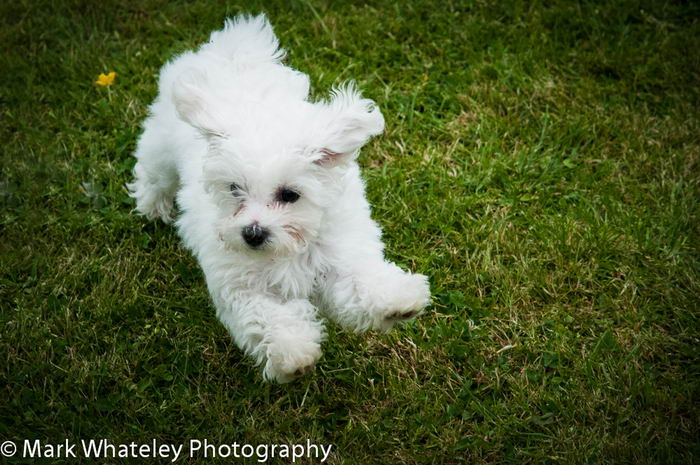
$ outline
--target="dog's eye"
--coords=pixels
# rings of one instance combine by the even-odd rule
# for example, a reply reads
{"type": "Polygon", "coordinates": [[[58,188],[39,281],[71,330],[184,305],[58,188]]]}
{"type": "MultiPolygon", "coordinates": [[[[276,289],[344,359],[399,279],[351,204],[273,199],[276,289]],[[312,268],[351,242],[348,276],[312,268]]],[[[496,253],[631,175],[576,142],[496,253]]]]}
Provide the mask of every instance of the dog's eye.
{"type": "Polygon", "coordinates": [[[292,189],[285,188],[278,191],[277,196],[277,200],[284,203],[294,203],[300,198],[300,194],[292,189]]]}
{"type": "Polygon", "coordinates": [[[240,186],[239,186],[235,183],[231,183],[229,187],[231,194],[236,197],[241,195],[241,191],[240,186]]]}

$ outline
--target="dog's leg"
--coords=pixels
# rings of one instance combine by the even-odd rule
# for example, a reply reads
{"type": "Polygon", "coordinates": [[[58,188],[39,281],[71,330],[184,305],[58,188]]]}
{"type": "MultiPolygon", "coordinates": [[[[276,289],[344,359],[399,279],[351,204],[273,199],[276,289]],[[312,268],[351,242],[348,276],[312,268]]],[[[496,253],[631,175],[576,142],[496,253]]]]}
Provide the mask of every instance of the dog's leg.
{"type": "Polygon", "coordinates": [[[265,379],[285,383],[312,371],[321,354],[321,343],[325,334],[322,322],[318,318],[316,308],[306,299],[295,299],[284,302],[270,296],[247,292],[233,293],[228,290],[223,292],[212,292],[217,310],[217,317],[228,329],[237,345],[262,366],[265,379]]]}
{"type": "Polygon", "coordinates": [[[170,136],[162,131],[157,130],[158,124],[154,119],[146,120],[144,132],[140,139],[134,156],[138,159],[134,169],[135,180],[127,186],[131,195],[136,201],[136,207],[138,212],[150,219],[160,218],[168,224],[172,219],[172,212],[179,181],[173,151],[168,141],[170,136]]]}
{"type": "Polygon", "coordinates": [[[388,331],[397,323],[411,319],[420,314],[430,301],[430,292],[427,278],[423,275],[405,272],[394,264],[383,260],[370,261],[372,262],[346,264],[335,269],[326,274],[324,282],[320,284],[320,296],[325,313],[342,326],[353,331],[364,331],[370,329],[388,331]]]}
{"type": "Polygon", "coordinates": [[[384,258],[384,245],[381,239],[381,230],[371,218],[369,205],[364,195],[364,187],[359,175],[359,170],[355,165],[343,180],[345,184],[343,194],[328,215],[323,252],[330,269],[318,282],[318,294],[323,309],[327,316],[347,328],[356,331],[372,329],[388,331],[397,323],[414,318],[430,303],[430,291],[427,276],[406,272],[384,258]]]}

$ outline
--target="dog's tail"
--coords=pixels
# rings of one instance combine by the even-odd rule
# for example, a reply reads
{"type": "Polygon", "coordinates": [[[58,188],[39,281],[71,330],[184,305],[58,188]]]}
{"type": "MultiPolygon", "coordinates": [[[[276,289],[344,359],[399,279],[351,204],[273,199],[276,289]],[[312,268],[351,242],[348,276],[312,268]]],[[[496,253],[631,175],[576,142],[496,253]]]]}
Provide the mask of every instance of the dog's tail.
{"type": "Polygon", "coordinates": [[[279,47],[279,42],[265,14],[254,16],[243,14],[233,18],[227,19],[223,29],[212,33],[209,42],[203,46],[202,50],[215,54],[239,64],[244,64],[260,62],[271,62],[278,63],[282,61],[286,54],[285,50],[279,47]]]}

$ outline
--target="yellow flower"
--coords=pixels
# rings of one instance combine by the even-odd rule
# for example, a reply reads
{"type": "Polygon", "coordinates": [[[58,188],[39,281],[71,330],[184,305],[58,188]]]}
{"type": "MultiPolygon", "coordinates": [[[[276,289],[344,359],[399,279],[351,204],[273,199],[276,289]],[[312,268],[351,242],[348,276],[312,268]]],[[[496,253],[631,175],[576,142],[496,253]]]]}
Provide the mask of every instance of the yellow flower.
{"type": "Polygon", "coordinates": [[[115,72],[111,72],[108,74],[99,74],[98,79],[95,83],[95,84],[103,86],[107,86],[112,84],[116,77],[116,73],[115,72]]]}

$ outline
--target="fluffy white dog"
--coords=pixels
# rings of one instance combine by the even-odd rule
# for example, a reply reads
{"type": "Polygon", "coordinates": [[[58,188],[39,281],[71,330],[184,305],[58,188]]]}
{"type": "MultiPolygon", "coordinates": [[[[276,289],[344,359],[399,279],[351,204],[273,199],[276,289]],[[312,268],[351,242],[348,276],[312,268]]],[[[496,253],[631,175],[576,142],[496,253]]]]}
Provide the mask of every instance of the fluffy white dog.
{"type": "Polygon", "coordinates": [[[310,102],[308,76],[281,64],[284,54],[265,15],[243,16],[227,21],[224,28],[211,34],[210,41],[194,52],[180,54],[161,69],[158,97],[151,106],[135,155],[134,181],[128,186],[140,214],[168,222],[173,218],[175,197],[180,211],[176,223],[179,234],[201,264],[220,321],[227,327],[237,345],[262,366],[265,379],[286,382],[310,371],[320,357],[324,330],[319,311],[345,328],[357,331],[390,329],[395,323],[417,316],[431,300],[427,277],[406,272],[384,259],[380,230],[371,217],[356,159],[360,149],[370,137],[382,133],[385,120],[373,101],[362,98],[352,83],[333,91],[328,101],[310,102]]]}

